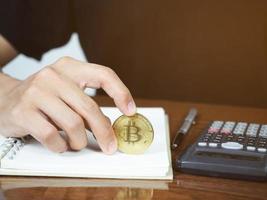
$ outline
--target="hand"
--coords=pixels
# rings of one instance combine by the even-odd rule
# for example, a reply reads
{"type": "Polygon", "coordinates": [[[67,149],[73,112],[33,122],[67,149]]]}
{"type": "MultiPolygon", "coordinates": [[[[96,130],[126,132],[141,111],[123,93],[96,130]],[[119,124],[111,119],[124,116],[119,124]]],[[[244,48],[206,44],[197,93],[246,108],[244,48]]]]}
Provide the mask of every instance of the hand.
{"type": "MultiPolygon", "coordinates": [[[[114,153],[117,148],[117,143],[110,121],[105,117],[96,103],[82,91],[87,87],[96,88],[103,88],[110,97],[114,99],[116,105],[125,115],[132,115],[136,112],[136,107],[133,99],[129,91],[116,74],[109,68],[102,66],[78,61],[68,57],[63,57],[50,66],[48,66],[25,80],[15,84],[6,92],[0,96],[0,122],[1,134],[5,136],[21,137],[30,134],[46,147],[55,152],[66,152],[68,145],[74,150],[79,150],[83,148],[87,145],[87,139],[85,130],[87,125],[91,128],[103,152],[110,154],[114,153]],[[65,131],[67,135],[67,141],[62,138],[58,132],[59,128],[65,131]]],[[[8,86],[8,83],[3,84],[8,86]]]]}

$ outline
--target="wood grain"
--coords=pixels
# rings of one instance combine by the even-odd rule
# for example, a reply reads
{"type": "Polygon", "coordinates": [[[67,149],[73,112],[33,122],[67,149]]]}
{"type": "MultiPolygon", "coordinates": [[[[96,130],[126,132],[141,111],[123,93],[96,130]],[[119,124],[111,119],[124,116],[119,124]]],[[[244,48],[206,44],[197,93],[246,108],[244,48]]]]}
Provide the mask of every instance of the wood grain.
{"type": "MultiPolygon", "coordinates": [[[[52,200],[56,199],[61,200],[70,200],[77,199],[81,200],[90,199],[114,199],[118,200],[123,199],[179,199],[183,200],[198,199],[214,199],[218,200],[222,199],[226,199],[230,200],[235,199],[241,200],[250,199],[267,199],[267,182],[257,182],[198,176],[175,172],[173,181],[130,180],[100,179],[54,178],[28,177],[0,177],[2,195],[2,199],[11,200],[38,200],[36,199],[52,200]]],[[[189,109],[193,106],[199,110],[199,115],[197,119],[197,124],[190,130],[190,134],[186,137],[181,147],[176,152],[172,152],[172,158],[175,159],[181,152],[185,148],[194,141],[201,131],[207,124],[211,120],[219,119],[224,120],[245,121],[263,123],[267,123],[267,109],[252,108],[246,107],[236,107],[217,105],[175,102],[176,101],[136,99],[137,106],[160,106],[164,107],[169,116],[171,138],[173,138],[176,130],[189,109]]],[[[101,106],[113,106],[114,104],[109,98],[100,96],[95,99],[101,106]]]]}

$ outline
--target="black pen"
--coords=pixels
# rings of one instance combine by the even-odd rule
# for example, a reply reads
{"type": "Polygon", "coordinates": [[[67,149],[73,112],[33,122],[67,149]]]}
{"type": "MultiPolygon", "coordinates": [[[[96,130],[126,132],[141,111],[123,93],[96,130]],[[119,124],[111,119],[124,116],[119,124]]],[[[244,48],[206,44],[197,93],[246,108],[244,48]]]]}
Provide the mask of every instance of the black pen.
{"type": "Polygon", "coordinates": [[[195,123],[195,119],[197,115],[197,110],[195,108],[191,108],[189,112],[184,120],[183,124],[177,132],[172,143],[172,147],[171,145],[172,150],[176,149],[180,144],[184,136],[189,130],[191,126],[191,125],[195,123]]]}

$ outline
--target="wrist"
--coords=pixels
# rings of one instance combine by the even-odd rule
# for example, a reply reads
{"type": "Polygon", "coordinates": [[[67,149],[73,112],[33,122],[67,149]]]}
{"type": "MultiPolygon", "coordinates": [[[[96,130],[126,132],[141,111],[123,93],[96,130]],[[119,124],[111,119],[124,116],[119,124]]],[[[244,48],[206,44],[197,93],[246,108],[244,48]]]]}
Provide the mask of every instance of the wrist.
{"type": "Polygon", "coordinates": [[[3,73],[0,73],[0,96],[1,96],[9,92],[21,82],[20,80],[10,77],[10,76],[3,73]]]}

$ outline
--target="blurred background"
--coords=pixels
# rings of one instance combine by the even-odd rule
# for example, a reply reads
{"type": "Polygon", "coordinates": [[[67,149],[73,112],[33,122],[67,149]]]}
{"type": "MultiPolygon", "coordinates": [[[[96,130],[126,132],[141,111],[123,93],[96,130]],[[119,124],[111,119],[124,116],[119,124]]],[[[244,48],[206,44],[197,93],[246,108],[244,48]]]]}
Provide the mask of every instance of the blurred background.
{"type": "MultiPolygon", "coordinates": [[[[22,55],[6,66],[5,71],[22,79],[61,56],[66,55],[108,66],[114,69],[136,97],[177,100],[184,101],[259,107],[267,107],[267,0],[261,0],[252,1],[248,0],[170,0],[166,1],[158,0],[111,0],[107,1],[93,0],[86,1],[74,1],[74,6],[81,16],[76,22],[78,34],[73,34],[65,46],[51,50],[44,55],[40,62],[22,55]],[[85,42],[86,38],[90,42],[85,42]]],[[[94,95],[94,91],[90,89],[89,94],[94,95]]]]}

